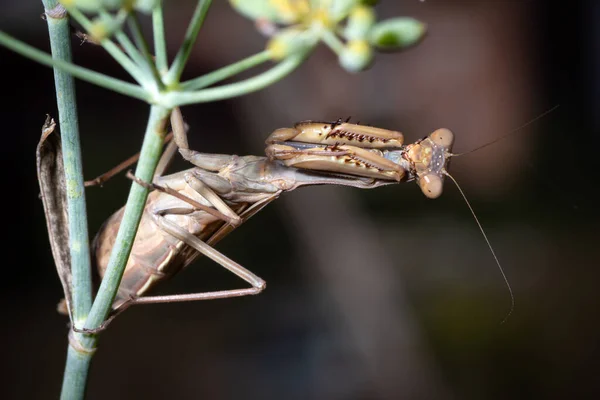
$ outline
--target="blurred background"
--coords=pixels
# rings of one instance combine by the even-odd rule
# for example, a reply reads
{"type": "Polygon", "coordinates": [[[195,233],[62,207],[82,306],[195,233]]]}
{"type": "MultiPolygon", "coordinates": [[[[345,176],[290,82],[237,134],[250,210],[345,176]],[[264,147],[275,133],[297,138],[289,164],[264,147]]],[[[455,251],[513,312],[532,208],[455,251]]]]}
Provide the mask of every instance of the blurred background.
{"type": "MultiPolygon", "coordinates": [[[[90,374],[88,398],[202,399],[506,399],[597,398],[600,394],[598,263],[597,159],[600,142],[600,62],[599,1],[553,3],[544,1],[404,0],[379,2],[378,17],[413,16],[429,24],[429,34],[421,44],[402,53],[378,54],[373,68],[357,75],[341,70],[333,53],[323,46],[296,72],[271,88],[240,98],[184,108],[192,148],[205,152],[261,155],[269,132],[303,119],[331,120],[352,116],[354,121],[402,131],[411,142],[443,126],[456,133],[455,152],[465,152],[495,140],[559,104],[559,108],[494,145],[453,160],[450,171],[467,194],[496,251],[514,291],[516,306],[507,322],[500,324],[510,309],[510,294],[463,199],[449,180],[442,198],[428,201],[413,183],[370,190],[330,187],[306,188],[284,195],[220,243],[218,249],[263,277],[269,286],[260,296],[194,303],[139,306],[128,310],[102,335],[90,374]]],[[[0,48],[0,64],[3,76],[2,136],[3,204],[2,321],[2,398],[58,398],[67,346],[67,319],[54,311],[62,295],[50,252],[35,170],[35,149],[46,113],[56,116],[52,71],[0,48]]],[[[139,150],[148,112],[147,105],[79,81],[77,86],[86,179],[92,179],[139,150]]],[[[195,77],[263,50],[265,42],[251,23],[221,1],[212,5],[185,76],[195,77]]],[[[1,29],[43,50],[49,47],[41,2],[2,2],[1,29]]],[[[202,258],[156,293],[181,293],[242,287],[243,283],[210,261],[202,258]]],[[[130,182],[121,175],[103,186],[86,190],[92,237],[107,217],[124,204],[130,182]]],[[[73,39],[75,62],[127,80],[125,73],[99,48],[73,39]]],[[[195,1],[170,1],[166,8],[167,33],[172,56],[177,49],[195,1]]],[[[179,159],[170,171],[190,167],[179,159]]]]}

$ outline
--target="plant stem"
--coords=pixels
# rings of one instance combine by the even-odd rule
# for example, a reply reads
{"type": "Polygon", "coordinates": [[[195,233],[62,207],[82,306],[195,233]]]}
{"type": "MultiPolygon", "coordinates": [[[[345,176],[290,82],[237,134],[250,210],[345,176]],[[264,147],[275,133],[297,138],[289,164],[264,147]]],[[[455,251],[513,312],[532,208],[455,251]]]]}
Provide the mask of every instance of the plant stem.
{"type": "MultiPolygon", "coordinates": [[[[145,71],[144,78],[147,80],[151,79],[150,71],[145,58],[138,50],[125,33],[121,31],[115,32],[115,36],[121,46],[125,50],[127,54],[135,63],[139,67],[145,71]]],[[[141,75],[138,82],[146,82],[141,80],[141,75]]]]}
{"type": "MultiPolygon", "coordinates": [[[[84,187],[74,79],[71,75],[65,72],[55,69],[54,74],[60,131],[62,143],[69,221],[69,237],[73,291],[73,317],[75,323],[85,321],[92,302],[91,277],[91,270],[85,196],[84,187]]],[[[46,13],[52,54],[53,58],[71,62],[71,53],[69,19],[63,7],[58,5],[56,0],[43,0],[44,6],[53,8],[46,8],[46,13]]]]}
{"type": "Polygon", "coordinates": [[[339,56],[343,53],[345,47],[343,42],[337,37],[335,33],[330,30],[324,30],[321,36],[322,40],[339,56]]]}
{"type": "Polygon", "coordinates": [[[166,43],[164,27],[164,21],[162,4],[155,7],[152,14],[154,45],[156,62],[156,66],[160,74],[166,73],[168,68],[167,57],[166,43]]]}
{"type": "Polygon", "coordinates": [[[129,26],[137,46],[143,56],[144,64],[148,69],[149,73],[159,90],[164,89],[164,85],[151,54],[147,43],[145,39],[136,13],[131,13],[128,19],[129,26]]]}
{"type": "MultiPolygon", "coordinates": [[[[124,213],[106,271],[85,325],[85,329],[97,329],[104,322],[110,311],[128,259],[147,198],[148,190],[134,182],[131,187],[124,213]]],[[[153,176],[162,151],[162,146],[166,132],[166,120],[170,113],[170,109],[152,105],[140,156],[135,173],[138,178],[148,183],[152,182],[153,176]]],[[[94,335],[88,335],[88,340],[94,340],[94,335]]]]}
{"type": "MultiPolygon", "coordinates": [[[[120,46],[124,49],[127,54],[140,69],[140,73],[144,70],[144,81],[152,80],[152,76],[148,65],[146,59],[138,49],[132,42],[122,29],[118,29],[114,34],[120,46]]],[[[104,20],[108,21],[112,21],[115,19],[106,11],[101,11],[100,14],[104,20]]],[[[141,79],[141,75],[139,78],[141,79]]]]}
{"type": "Polygon", "coordinates": [[[65,400],[84,399],[88,373],[91,360],[92,353],[82,353],[77,351],[70,345],[67,352],[67,361],[66,363],[60,400],[65,400]]]}
{"type": "MultiPolygon", "coordinates": [[[[143,71],[113,42],[109,39],[105,38],[100,41],[100,45],[125,69],[140,85],[144,86],[145,80],[143,71]]],[[[81,24],[88,33],[93,31],[93,23],[80,11],[75,7],[67,7],[69,14],[80,24],[81,24]]]]}
{"type": "Polygon", "coordinates": [[[1,31],[0,32],[0,44],[13,51],[23,56],[31,59],[44,65],[57,68],[74,76],[75,77],[116,92],[148,102],[152,102],[152,97],[142,88],[138,86],[76,65],[62,60],[54,59],[50,55],[27,44],[1,31]]]}
{"type": "Polygon", "coordinates": [[[189,57],[201,27],[212,1],[213,0],[198,0],[198,3],[186,32],[183,42],[164,80],[165,83],[169,86],[176,82],[178,82],[189,57]]]}
{"type": "MultiPolygon", "coordinates": [[[[59,122],[60,129],[66,188],[71,270],[72,298],[70,302],[72,322],[76,327],[80,327],[86,319],[92,303],[91,270],[87,219],[77,112],[74,78],[66,72],[54,68],[54,74],[59,122]]],[[[56,0],[43,0],[50,39],[52,58],[69,63],[72,59],[69,20],[66,10],[56,0]]],[[[83,399],[92,353],[82,352],[70,342],[68,348],[61,397],[65,399],[83,399]]]]}
{"type": "Polygon", "coordinates": [[[268,86],[280,80],[290,73],[304,61],[306,54],[291,56],[270,69],[256,76],[240,82],[213,88],[205,89],[194,92],[173,92],[165,94],[163,98],[163,104],[173,107],[187,104],[208,102],[221,100],[239,96],[259,90],[268,86]]]}
{"type": "Polygon", "coordinates": [[[186,91],[199,90],[231,77],[237,74],[271,60],[271,51],[265,50],[261,52],[207,74],[182,83],[181,82],[180,89],[186,91]]]}

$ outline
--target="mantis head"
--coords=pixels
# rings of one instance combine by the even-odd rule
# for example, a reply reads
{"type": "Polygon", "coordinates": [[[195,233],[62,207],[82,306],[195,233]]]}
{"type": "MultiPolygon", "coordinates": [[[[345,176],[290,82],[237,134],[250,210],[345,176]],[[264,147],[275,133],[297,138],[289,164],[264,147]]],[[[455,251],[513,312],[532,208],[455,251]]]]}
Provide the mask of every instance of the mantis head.
{"type": "Polygon", "coordinates": [[[448,175],[446,169],[452,155],[451,150],[454,140],[454,134],[448,129],[443,128],[435,131],[425,138],[413,144],[407,146],[405,156],[410,165],[419,186],[426,197],[434,199],[440,196],[443,190],[443,182],[446,175],[448,175]]]}

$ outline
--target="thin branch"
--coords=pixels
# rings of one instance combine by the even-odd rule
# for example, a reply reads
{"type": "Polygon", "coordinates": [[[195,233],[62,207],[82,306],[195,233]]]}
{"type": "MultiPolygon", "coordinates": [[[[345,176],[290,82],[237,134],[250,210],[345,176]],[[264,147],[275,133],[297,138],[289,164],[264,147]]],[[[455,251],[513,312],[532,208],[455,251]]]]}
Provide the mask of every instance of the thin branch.
{"type": "Polygon", "coordinates": [[[184,40],[164,80],[168,85],[178,82],[192,50],[194,44],[212,1],[210,0],[198,0],[198,3],[191,20],[185,35],[184,40]]]}
{"type": "Polygon", "coordinates": [[[213,88],[205,89],[194,92],[174,92],[168,93],[163,97],[162,102],[170,107],[174,107],[187,104],[215,101],[231,98],[257,91],[277,82],[289,74],[301,64],[305,58],[305,54],[290,57],[286,59],[270,69],[256,76],[240,82],[213,88]]]}
{"type": "MultiPolygon", "coordinates": [[[[94,330],[101,326],[110,311],[120,283],[133,243],[146,201],[148,193],[148,189],[134,182],[131,188],[124,213],[106,271],[84,328],[90,330],[94,330]]],[[[166,120],[171,110],[158,106],[152,106],[140,155],[135,174],[140,179],[146,182],[152,182],[155,170],[162,151],[162,147],[166,133],[166,120]]],[[[89,335],[89,340],[94,340],[95,335],[89,335]]]]}
{"type": "MultiPolygon", "coordinates": [[[[119,43],[121,47],[125,50],[127,54],[139,68],[140,72],[144,72],[144,81],[148,80],[152,80],[152,75],[148,64],[146,59],[121,28],[115,32],[115,37],[119,43]]],[[[104,20],[109,21],[114,21],[113,17],[106,11],[102,11],[100,14],[104,20]]]]}
{"type": "Polygon", "coordinates": [[[167,54],[163,12],[162,5],[161,5],[154,8],[152,16],[155,56],[156,60],[156,66],[160,74],[166,73],[168,68],[167,54]]]}
{"type": "Polygon", "coordinates": [[[65,61],[51,58],[52,56],[23,42],[1,31],[0,32],[0,44],[13,51],[21,55],[44,65],[57,68],[74,76],[75,77],[116,92],[148,102],[152,101],[151,96],[141,87],[103,74],[65,61]]]}
{"type": "MultiPolygon", "coordinates": [[[[143,86],[146,83],[144,71],[139,67],[123,52],[119,46],[118,46],[108,38],[100,38],[99,43],[133,78],[138,83],[143,86]]],[[[82,13],[76,7],[67,7],[69,14],[90,34],[93,29],[93,23],[82,13]]]]}
{"type": "Polygon", "coordinates": [[[219,69],[207,74],[191,80],[181,83],[180,88],[185,91],[199,90],[231,77],[244,71],[259,65],[272,59],[270,51],[266,50],[251,56],[232,64],[219,69]]]}
{"type": "Polygon", "coordinates": [[[321,36],[322,40],[339,56],[344,52],[345,46],[343,42],[337,37],[335,33],[329,30],[324,30],[321,36]]]}
{"type": "Polygon", "coordinates": [[[160,90],[164,88],[164,85],[161,78],[149,49],[147,42],[144,36],[136,13],[131,13],[128,22],[129,27],[134,37],[137,47],[140,51],[145,61],[144,64],[147,67],[152,78],[160,90]]]}

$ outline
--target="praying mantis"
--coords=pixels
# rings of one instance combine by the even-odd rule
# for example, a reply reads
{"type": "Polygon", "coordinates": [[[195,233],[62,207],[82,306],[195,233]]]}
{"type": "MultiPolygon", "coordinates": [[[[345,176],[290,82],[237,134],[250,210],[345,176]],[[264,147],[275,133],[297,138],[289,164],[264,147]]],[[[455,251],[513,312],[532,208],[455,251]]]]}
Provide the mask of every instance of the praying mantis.
{"type": "MultiPolygon", "coordinates": [[[[448,129],[438,129],[426,137],[406,145],[401,132],[341,121],[329,122],[307,121],[296,123],[293,127],[277,129],[266,140],[266,156],[243,156],[202,153],[189,149],[185,122],[178,108],[171,113],[171,126],[174,138],[165,151],[152,184],[144,183],[129,173],[129,177],[139,184],[151,189],[127,265],[113,305],[113,317],[132,305],[218,299],[258,294],[266,288],[266,282],[254,273],[215,249],[214,245],[282,194],[303,186],[320,185],[337,185],[368,189],[415,180],[426,197],[433,199],[441,195],[451,153],[455,135],[448,129]],[[247,282],[251,287],[199,293],[152,296],[146,295],[154,286],[171,277],[190,264],[200,255],[204,255],[247,282]],[[177,148],[184,159],[193,164],[193,168],[169,175],[161,175],[177,148]]],[[[124,210],[122,207],[103,224],[92,244],[92,252],[100,277],[104,274],[124,210]]],[[[484,234],[485,238],[500,269],[500,264],[484,234]]]]}

